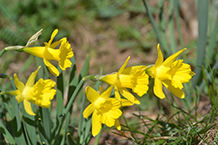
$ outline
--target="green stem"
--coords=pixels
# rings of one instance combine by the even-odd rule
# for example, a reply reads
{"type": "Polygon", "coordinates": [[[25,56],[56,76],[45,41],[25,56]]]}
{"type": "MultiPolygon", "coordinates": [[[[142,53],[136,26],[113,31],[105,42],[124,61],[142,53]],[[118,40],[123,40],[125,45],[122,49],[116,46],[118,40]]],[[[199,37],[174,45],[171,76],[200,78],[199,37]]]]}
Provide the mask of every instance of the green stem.
{"type": "Polygon", "coordinates": [[[5,47],[0,53],[0,57],[6,52],[5,47]]]}
{"type": "Polygon", "coordinates": [[[83,77],[84,82],[85,81],[89,79],[90,80],[94,81],[98,81],[99,79],[99,75],[88,75],[90,76],[83,77]]]}
{"type": "Polygon", "coordinates": [[[86,80],[85,79],[81,79],[74,92],[67,105],[65,108],[64,113],[66,114],[69,110],[70,109],[73,102],[76,96],[79,92],[81,88],[86,80]]]}

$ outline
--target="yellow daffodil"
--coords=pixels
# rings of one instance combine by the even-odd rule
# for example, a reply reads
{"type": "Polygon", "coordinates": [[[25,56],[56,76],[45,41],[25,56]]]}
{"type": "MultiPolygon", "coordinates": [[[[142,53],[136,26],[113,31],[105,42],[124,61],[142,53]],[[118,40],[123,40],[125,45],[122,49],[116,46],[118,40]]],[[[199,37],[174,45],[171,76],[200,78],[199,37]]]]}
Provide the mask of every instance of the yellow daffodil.
{"type": "Polygon", "coordinates": [[[163,92],[162,88],[162,84],[171,92],[176,96],[180,98],[184,98],[185,96],[182,90],[183,86],[183,83],[185,83],[189,81],[192,77],[194,75],[194,71],[193,73],[189,64],[183,63],[183,60],[176,60],[176,59],[182,52],[186,50],[186,48],[183,49],[170,56],[164,61],[162,60],[164,60],[162,52],[161,52],[159,44],[157,46],[158,56],[157,60],[155,64],[155,65],[148,69],[148,73],[153,79],[154,77],[154,94],[158,97],[162,99],[165,98],[165,94],[163,92]]]}
{"type": "Polygon", "coordinates": [[[83,114],[84,118],[88,118],[92,113],[92,135],[95,136],[100,132],[102,125],[102,124],[106,124],[109,127],[115,126],[119,131],[121,128],[118,118],[122,115],[122,111],[120,109],[121,106],[129,106],[133,105],[130,101],[123,99],[120,100],[120,101],[115,98],[109,98],[111,94],[113,87],[114,86],[111,86],[105,91],[101,94],[100,94],[89,86],[87,86],[86,89],[86,93],[87,99],[92,103],[84,110],[83,114]]]}
{"type": "Polygon", "coordinates": [[[127,89],[127,88],[132,89],[133,92],[138,94],[140,97],[147,93],[149,80],[148,82],[148,76],[145,72],[146,66],[137,66],[129,67],[125,69],[126,66],[130,57],[128,57],[125,62],[119,70],[118,72],[100,77],[100,80],[105,82],[115,87],[115,95],[118,100],[122,99],[121,98],[120,94],[121,94],[126,98],[133,103],[138,104],[140,104],[139,100],[136,99],[127,89]]]}
{"type": "Polygon", "coordinates": [[[57,84],[55,82],[49,79],[45,80],[41,79],[39,79],[34,86],[35,78],[41,66],[36,70],[36,71],[31,74],[26,84],[24,85],[18,78],[16,74],[14,74],[14,82],[17,88],[17,90],[13,91],[10,92],[10,94],[17,96],[15,97],[18,103],[22,102],[23,100],[24,107],[26,111],[29,115],[31,115],[35,116],[35,114],[32,109],[31,105],[30,101],[31,102],[41,107],[45,108],[49,108],[51,104],[50,99],[51,101],[56,93],[56,90],[52,88],[57,84]]]}
{"type": "Polygon", "coordinates": [[[58,76],[59,76],[59,72],[57,68],[50,62],[50,60],[54,60],[59,62],[59,65],[62,70],[64,70],[69,67],[71,67],[72,63],[69,59],[70,57],[71,59],[74,55],[71,46],[68,42],[66,38],[62,38],[62,39],[56,42],[52,43],[52,42],[54,38],[58,32],[58,29],[55,29],[52,34],[50,39],[48,43],[47,42],[43,43],[45,44],[45,46],[31,47],[25,47],[24,46],[23,51],[38,57],[43,58],[43,60],[45,64],[53,75],[58,76]],[[54,49],[59,45],[60,43],[60,45],[59,49],[54,49]]]}

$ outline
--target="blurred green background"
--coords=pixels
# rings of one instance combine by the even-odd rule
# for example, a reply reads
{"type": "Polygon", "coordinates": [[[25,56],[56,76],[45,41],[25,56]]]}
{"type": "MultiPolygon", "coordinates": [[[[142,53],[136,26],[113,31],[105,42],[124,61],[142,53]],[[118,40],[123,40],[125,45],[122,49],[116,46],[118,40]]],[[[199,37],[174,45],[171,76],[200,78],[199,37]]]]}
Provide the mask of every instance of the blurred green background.
{"type": "MultiPolygon", "coordinates": [[[[63,36],[67,37],[74,50],[78,69],[82,67],[86,55],[90,55],[90,73],[99,73],[100,68],[103,67],[105,73],[109,73],[118,69],[129,55],[132,56],[128,65],[139,64],[150,64],[155,62],[156,58],[156,46],[158,42],[154,29],[153,29],[142,1],[136,0],[121,0],[117,1],[105,0],[101,1],[81,0],[76,0],[72,1],[62,0],[0,0],[0,49],[2,49],[6,46],[11,45],[25,45],[30,36],[42,28],[43,32],[39,39],[39,45],[43,45],[43,43],[48,41],[53,30],[57,28],[59,32],[55,39],[57,40],[63,36]]],[[[178,50],[186,46],[192,45],[189,50],[185,52],[191,59],[195,58],[195,54],[191,53],[196,47],[191,44],[196,44],[197,32],[197,17],[196,4],[187,0],[180,2],[179,16],[184,44],[177,43],[177,47],[173,49],[178,50]]],[[[165,32],[167,37],[169,38],[170,34],[168,26],[168,14],[170,5],[168,1],[163,1],[163,10],[159,8],[159,1],[148,1],[150,10],[161,31],[165,32]],[[159,25],[162,15],[165,15],[165,24],[161,24],[159,25]],[[166,29],[162,27],[166,25],[166,29]]],[[[29,55],[23,54],[20,56],[3,58],[11,60],[3,60],[11,62],[16,61],[16,65],[11,64],[6,67],[6,64],[2,71],[8,71],[7,73],[12,74],[19,71],[21,67],[17,67],[20,60],[21,66],[23,64],[29,55]]],[[[179,32],[175,25],[175,31],[174,29],[176,43],[180,41],[179,32]]],[[[171,50],[165,56],[172,54],[171,50]]]]}

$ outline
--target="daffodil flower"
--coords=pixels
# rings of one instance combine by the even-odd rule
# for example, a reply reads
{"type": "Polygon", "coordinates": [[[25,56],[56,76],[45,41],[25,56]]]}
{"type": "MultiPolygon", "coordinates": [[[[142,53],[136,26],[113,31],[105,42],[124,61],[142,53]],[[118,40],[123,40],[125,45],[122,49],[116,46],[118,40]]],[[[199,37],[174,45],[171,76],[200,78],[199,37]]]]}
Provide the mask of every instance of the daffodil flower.
{"type": "Polygon", "coordinates": [[[149,78],[147,74],[145,72],[146,66],[135,66],[129,67],[125,69],[126,66],[130,57],[128,57],[125,62],[121,67],[118,72],[117,72],[107,75],[100,77],[100,80],[105,82],[115,87],[115,96],[119,101],[121,98],[120,94],[121,94],[126,98],[133,103],[138,104],[140,104],[139,100],[135,98],[133,94],[130,93],[127,89],[127,88],[132,89],[133,92],[138,94],[140,97],[147,93],[149,80],[147,79],[149,78]]]}
{"type": "Polygon", "coordinates": [[[101,94],[90,87],[88,85],[86,88],[86,93],[87,99],[92,103],[84,110],[83,114],[84,118],[88,118],[92,113],[92,135],[95,136],[100,132],[102,125],[102,124],[106,124],[109,127],[115,126],[119,131],[121,128],[118,118],[122,115],[122,111],[120,109],[121,106],[129,106],[133,105],[131,102],[125,99],[121,99],[120,101],[115,98],[109,98],[111,94],[113,87],[114,86],[111,86],[105,91],[101,94]]]}
{"type": "Polygon", "coordinates": [[[193,73],[189,64],[183,63],[183,59],[177,60],[176,59],[182,52],[186,50],[186,48],[183,49],[170,56],[164,61],[162,60],[164,60],[162,52],[161,52],[159,44],[157,45],[158,57],[154,66],[150,67],[148,70],[148,74],[153,78],[154,78],[154,94],[161,99],[165,98],[165,94],[163,92],[162,88],[162,84],[171,92],[176,96],[180,98],[184,98],[185,96],[182,90],[183,86],[183,83],[187,83],[191,79],[194,74],[194,71],[193,73]]]}
{"type": "Polygon", "coordinates": [[[71,59],[74,55],[71,46],[68,42],[66,38],[62,38],[62,39],[53,43],[52,42],[54,38],[58,32],[58,29],[55,29],[52,34],[50,39],[48,43],[46,42],[44,42],[45,46],[31,47],[24,47],[23,50],[25,52],[41,58],[43,58],[43,60],[45,64],[53,75],[55,76],[59,76],[59,72],[57,68],[50,62],[50,60],[54,60],[59,62],[59,65],[62,70],[64,70],[69,67],[71,67],[72,63],[69,59],[70,57],[71,59]],[[59,45],[60,45],[59,49],[54,49],[59,45]]]}
{"type": "Polygon", "coordinates": [[[25,85],[18,79],[17,74],[14,74],[14,82],[17,88],[18,89],[14,91],[10,91],[10,94],[17,96],[15,98],[17,101],[19,103],[23,101],[24,107],[26,111],[29,115],[35,116],[35,114],[32,109],[31,104],[30,102],[44,108],[49,108],[51,104],[50,99],[51,101],[56,93],[56,90],[52,88],[57,84],[55,82],[49,79],[46,80],[40,79],[34,84],[35,80],[35,78],[41,66],[36,70],[36,71],[31,74],[26,84],[25,85]]]}

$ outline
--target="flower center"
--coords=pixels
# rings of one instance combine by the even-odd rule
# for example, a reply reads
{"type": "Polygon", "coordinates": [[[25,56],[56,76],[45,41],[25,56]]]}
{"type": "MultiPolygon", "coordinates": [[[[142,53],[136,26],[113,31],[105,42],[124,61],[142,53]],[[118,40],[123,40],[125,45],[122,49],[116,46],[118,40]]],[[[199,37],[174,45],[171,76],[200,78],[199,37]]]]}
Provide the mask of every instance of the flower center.
{"type": "Polygon", "coordinates": [[[31,99],[33,95],[34,89],[33,87],[26,86],[23,91],[23,95],[24,99],[28,100],[32,100],[31,99]]]}

